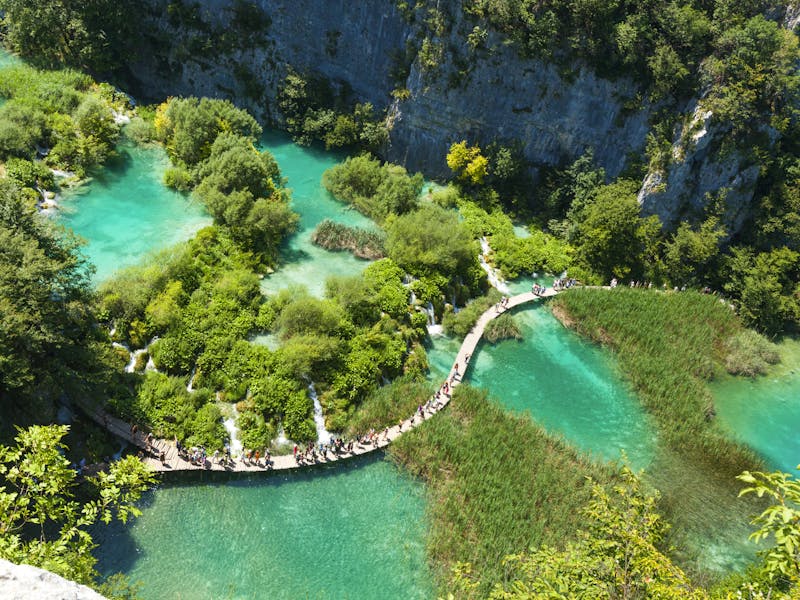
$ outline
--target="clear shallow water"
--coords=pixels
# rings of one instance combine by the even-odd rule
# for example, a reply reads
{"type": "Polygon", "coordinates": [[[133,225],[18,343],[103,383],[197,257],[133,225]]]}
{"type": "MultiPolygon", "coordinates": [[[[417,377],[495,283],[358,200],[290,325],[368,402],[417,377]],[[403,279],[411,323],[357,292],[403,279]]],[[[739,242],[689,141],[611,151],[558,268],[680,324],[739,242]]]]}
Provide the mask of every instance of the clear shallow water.
{"type": "Polygon", "coordinates": [[[124,142],[118,148],[119,157],[97,172],[89,183],[62,193],[57,220],[87,241],[82,251],[96,267],[94,282],[99,283],[111,276],[116,270],[139,263],[148,253],[190,238],[198,230],[211,223],[211,219],[199,204],[163,185],[162,176],[169,163],[163,150],[156,147],[141,148],[124,142]]]}
{"type": "Polygon", "coordinates": [[[570,443],[602,459],[618,460],[623,449],[635,468],[646,468],[654,456],[656,436],[647,416],[620,376],[609,353],[581,339],[561,325],[546,306],[537,306],[516,311],[515,316],[523,335],[523,341],[505,340],[494,346],[482,341],[472,360],[467,376],[471,383],[487,389],[503,406],[518,412],[529,412],[534,419],[552,432],[562,434],[570,443]]]}
{"type": "Polygon", "coordinates": [[[271,131],[262,136],[261,147],[269,150],[277,160],[283,176],[288,178],[288,186],[292,191],[292,208],[301,215],[298,231],[286,242],[281,252],[281,264],[276,272],[263,280],[262,291],[268,295],[291,285],[305,285],[313,295],[320,297],[324,294],[325,279],[332,275],[358,275],[370,262],[356,258],[348,252],[332,252],[313,245],[310,238],[316,226],[326,218],[346,225],[372,229],[377,227],[374,222],[336,200],[322,187],[321,180],[324,171],[341,161],[344,157],[316,148],[304,148],[294,144],[288,136],[271,131]]]}
{"type": "Polygon", "coordinates": [[[299,599],[430,598],[435,596],[425,557],[424,489],[386,460],[366,459],[347,466],[339,464],[327,470],[215,482],[197,480],[187,485],[165,486],[146,495],[144,514],[129,527],[108,527],[97,534],[101,572],[108,574],[119,571],[143,582],[143,599],[299,599]]]}
{"type": "Polygon", "coordinates": [[[753,379],[735,378],[725,378],[712,386],[719,424],[737,439],[749,445],[764,457],[769,469],[779,469],[798,476],[796,468],[800,462],[800,340],[786,340],[781,346],[782,362],[766,376],[753,379]]]}

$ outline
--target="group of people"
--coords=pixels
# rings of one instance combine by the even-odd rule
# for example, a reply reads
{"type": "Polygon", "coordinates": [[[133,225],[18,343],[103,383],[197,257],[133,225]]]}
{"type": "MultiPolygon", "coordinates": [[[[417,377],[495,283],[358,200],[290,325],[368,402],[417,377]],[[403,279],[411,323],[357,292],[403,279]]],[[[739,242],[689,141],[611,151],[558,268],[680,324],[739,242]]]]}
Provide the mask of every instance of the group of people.
{"type": "Polygon", "coordinates": [[[502,296],[500,301],[495,304],[495,312],[502,312],[508,308],[508,303],[510,299],[508,296],[502,296]]]}
{"type": "MultiPolygon", "coordinates": [[[[347,443],[341,438],[334,438],[327,443],[319,442],[316,444],[309,442],[303,450],[296,443],[293,448],[293,457],[298,465],[315,464],[323,460],[328,460],[328,453],[332,454],[334,459],[340,458],[343,454],[352,454],[356,440],[351,439],[347,443]]],[[[363,440],[359,437],[358,441],[360,444],[363,440]]]]}
{"type": "Polygon", "coordinates": [[[577,281],[573,278],[559,278],[554,280],[553,287],[554,290],[558,291],[571,288],[577,284],[577,281]]]}

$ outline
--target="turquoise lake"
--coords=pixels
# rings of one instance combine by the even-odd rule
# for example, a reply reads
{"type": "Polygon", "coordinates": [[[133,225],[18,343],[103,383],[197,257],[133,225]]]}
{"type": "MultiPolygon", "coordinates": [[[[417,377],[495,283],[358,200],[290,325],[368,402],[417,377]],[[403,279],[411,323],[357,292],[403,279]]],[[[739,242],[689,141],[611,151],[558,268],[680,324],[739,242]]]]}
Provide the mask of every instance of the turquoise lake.
{"type": "Polygon", "coordinates": [[[166,153],[158,147],[141,148],[128,143],[118,145],[118,157],[96,172],[89,183],[63,192],[59,202],[60,210],[57,220],[88,242],[82,251],[96,267],[94,280],[97,284],[110,277],[116,270],[138,263],[151,252],[190,238],[196,231],[211,223],[211,219],[200,205],[184,195],[166,188],[162,182],[163,173],[169,164],[166,153]]]}
{"type": "Polygon", "coordinates": [[[311,236],[316,226],[326,218],[347,225],[370,229],[376,228],[374,222],[342,203],[336,201],[322,186],[321,179],[324,171],[342,160],[344,156],[322,151],[316,147],[306,148],[294,144],[288,136],[275,132],[268,132],[262,137],[261,147],[269,150],[276,159],[292,193],[292,208],[301,216],[298,230],[285,244],[281,252],[281,265],[277,271],[263,280],[262,289],[267,295],[292,285],[304,285],[314,296],[322,297],[326,278],[332,275],[346,276],[359,274],[369,262],[354,257],[349,252],[331,252],[311,244],[311,236]]]}
{"type": "Polygon", "coordinates": [[[375,457],[302,472],[240,479],[222,475],[220,481],[205,481],[196,477],[184,485],[164,485],[146,495],[142,516],[129,525],[98,528],[100,570],[105,573],[124,572],[133,580],[142,581],[141,597],[151,599],[243,600],[248,599],[338,599],[391,598],[426,599],[435,596],[425,554],[424,488],[389,462],[375,457]]]}
{"type": "Polygon", "coordinates": [[[732,436],[747,444],[763,456],[769,469],[778,469],[799,476],[797,468],[800,463],[800,340],[785,340],[780,345],[782,361],[765,376],[749,379],[727,377],[712,386],[720,425],[732,436]]]}

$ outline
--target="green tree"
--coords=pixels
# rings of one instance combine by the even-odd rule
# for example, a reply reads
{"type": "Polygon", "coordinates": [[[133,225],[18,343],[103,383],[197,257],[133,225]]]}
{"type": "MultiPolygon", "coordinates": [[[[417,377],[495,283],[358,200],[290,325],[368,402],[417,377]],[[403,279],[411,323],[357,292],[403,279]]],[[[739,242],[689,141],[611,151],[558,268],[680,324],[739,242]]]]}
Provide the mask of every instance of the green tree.
{"type": "Polygon", "coordinates": [[[665,599],[706,598],[704,591],[693,589],[687,576],[658,548],[669,528],[655,511],[656,497],[647,495],[641,488],[638,477],[626,467],[620,471],[620,479],[610,492],[598,484],[594,485],[591,500],[584,510],[588,527],[576,542],[568,543],[563,551],[545,546],[531,553],[506,557],[505,562],[510,583],[496,586],[490,597],[497,600],[532,598],[609,598],[620,599],[653,598],[665,599]]]}
{"type": "Polygon", "coordinates": [[[482,184],[488,172],[488,159],[482,155],[480,147],[476,145],[472,146],[468,146],[466,140],[461,140],[463,141],[452,144],[446,158],[447,164],[461,182],[462,181],[473,186],[482,184]]]}
{"type": "Polygon", "coordinates": [[[720,227],[716,218],[710,218],[701,224],[700,228],[696,230],[687,223],[681,223],[674,235],[673,239],[666,244],[665,255],[665,264],[669,278],[677,285],[694,284],[704,281],[713,274],[709,271],[720,250],[719,245],[725,234],[724,229],[720,227]]]}
{"type": "Polygon", "coordinates": [[[27,58],[48,66],[64,63],[85,68],[104,71],[118,67],[131,38],[131,15],[136,6],[128,0],[89,0],[78,2],[67,0],[56,0],[32,3],[25,0],[0,0],[0,9],[4,14],[5,41],[13,49],[27,58]]]}
{"type": "Polygon", "coordinates": [[[643,271],[642,258],[645,251],[648,233],[652,228],[647,227],[648,222],[640,217],[636,193],[638,189],[638,183],[630,180],[620,180],[612,184],[599,188],[590,202],[573,217],[576,218],[574,240],[577,259],[605,280],[615,277],[639,277],[643,271]]]}
{"type": "Polygon", "coordinates": [[[3,399],[1,406],[25,414],[35,414],[37,406],[28,404],[36,396],[47,396],[46,390],[63,390],[66,385],[79,379],[95,363],[89,278],[92,270],[78,252],[79,244],[74,237],[57,229],[28,205],[15,185],[6,179],[0,183],[0,307],[0,340],[0,395],[3,399]]]}
{"type": "Polygon", "coordinates": [[[0,557],[15,563],[25,563],[44,568],[67,578],[86,584],[92,584],[97,574],[94,568],[96,560],[91,553],[94,545],[90,531],[92,526],[101,521],[107,524],[115,517],[124,522],[140,513],[135,504],[145,490],[154,483],[154,478],[139,460],[130,456],[110,464],[108,472],[102,472],[90,480],[96,488],[95,499],[82,503],[74,499],[73,490],[77,475],[63,454],[66,449],[62,441],[69,428],[65,426],[34,426],[24,430],[19,429],[13,446],[0,446],[0,557]]]}
{"type": "Polygon", "coordinates": [[[748,485],[741,491],[740,496],[752,494],[769,499],[770,505],[750,522],[758,528],[751,534],[750,539],[758,543],[773,538],[774,546],[761,552],[765,560],[765,568],[772,579],[783,579],[795,587],[800,581],[800,482],[790,474],[779,472],[767,473],[746,471],[736,478],[748,485]]]}
{"type": "Polygon", "coordinates": [[[397,265],[414,276],[431,276],[439,273],[449,279],[465,273],[476,259],[477,252],[470,234],[459,221],[457,214],[434,205],[427,205],[416,211],[398,217],[388,224],[386,245],[389,256],[397,265]]]}

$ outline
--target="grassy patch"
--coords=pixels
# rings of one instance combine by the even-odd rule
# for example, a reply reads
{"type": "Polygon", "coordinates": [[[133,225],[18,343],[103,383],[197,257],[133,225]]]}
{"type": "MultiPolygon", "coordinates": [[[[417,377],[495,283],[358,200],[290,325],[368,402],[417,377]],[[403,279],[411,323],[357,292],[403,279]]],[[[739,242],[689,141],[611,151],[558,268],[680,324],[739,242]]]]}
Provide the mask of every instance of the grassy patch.
{"type": "Polygon", "coordinates": [[[613,349],[623,370],[646,408],[656,419],[666,444],[681,453],[690,452],[713,460],[716,466],[732,477],[758,462],[754,455],[711,427],[715,412],[711,393],[706,383],[722,372],[731,353],[731,341],[739,338],[746,331],[733,311],[715,297],[692,292],[664,293],[625,288],[612,291],[588,289],[574,290],[553,300],[556,316],[567,316],[564,322],[582,334],[613,349]]]}
{"type": "Polygon", "coordinates": [[[522,340],[521,330],[511,314],[503,314],[488,323],[484,331],[484,338],[489,342],[494,344],[501,340],[510,339],[522,340]]]}
{"type": "Polygon", "coordinates": [[[356,227],[348,226],[325,218],[316,228],[312,234],[311,242],[323,248],[334,251],[345,250],[349,251],[356,257],[366,259],[375,260],[385,257],[386,253],[384,246],[385,240],[385,234],[356,227]]]}
{"type": "Polygon", "coordinates": [[[595,465],[562,442],[551,436],[526,416],[513,416],[488,400],[486,392],[463,385],[456,388],[452,401],[446,410],[393,443],[390,453],[395,460],[428,483],[430,520],[429,553],[438,570],[437,575],[441,584],[446,587],[451,566],[460,561],[471,562],[474,574],[483,583],[475,593],[483,598],[496,582],[502,581],[505,573],[501,558],[545,543],[560,547],[582,525],[580,511],[590,497],[589,475],[602,483],[611,480],[612,468],[595,465]]]}
{"type": "Polygon", "coordinates": [[[348,435],[364,434],[373,428],[379,431],[385,427],[397,424],[399,420],[408,418],[416,411],[419,405],[423,405],[433,393],[432,384],[426,381],[404,376],[372,392],[358,407],[349,419],[348,435]]]}

